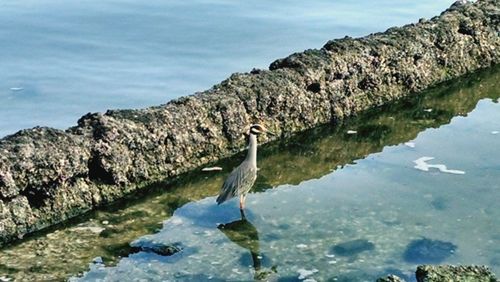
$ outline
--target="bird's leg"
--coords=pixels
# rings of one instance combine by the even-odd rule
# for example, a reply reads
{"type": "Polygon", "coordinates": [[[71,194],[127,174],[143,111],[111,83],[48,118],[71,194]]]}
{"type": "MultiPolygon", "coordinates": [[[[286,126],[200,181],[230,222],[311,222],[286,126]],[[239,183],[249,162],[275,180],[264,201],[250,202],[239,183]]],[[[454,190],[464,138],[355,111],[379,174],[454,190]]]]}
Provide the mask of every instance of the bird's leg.
{"type": "Polygon", "coordinates": [[[239,201],[240,206],[240,210],[243,210],[244,209],[245,201],[245,197],[244,195],[240,195],[240,203],[239,201]]]}
{"type": "Polygon", "coordinates": [[[240,209],[240,213],[241,217],[242,220],[246,220],[246,217],[243,209],[240,209]]]}

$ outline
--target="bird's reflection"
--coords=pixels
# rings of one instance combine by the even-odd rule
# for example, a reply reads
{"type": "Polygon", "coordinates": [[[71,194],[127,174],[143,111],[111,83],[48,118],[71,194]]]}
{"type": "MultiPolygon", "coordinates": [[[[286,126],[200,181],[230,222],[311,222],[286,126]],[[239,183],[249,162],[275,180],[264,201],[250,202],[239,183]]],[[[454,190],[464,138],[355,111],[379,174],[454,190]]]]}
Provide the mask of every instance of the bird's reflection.
{"type": "Polygon", "coordinates": [[[249,251],[251,255],[255,272],[254,277],[255,280],[267,280],[271,274],[275,273],[276,271],[275,267],[272,267],[271,270],[262,269],[262,256],[260,252],[259,237],[258,231],[254,225],[246,219],[245,215],[243,210],[240,210],[241,215],[241,219],[224,224],[220,224],[217,228],[233,242],[249,251]]]}

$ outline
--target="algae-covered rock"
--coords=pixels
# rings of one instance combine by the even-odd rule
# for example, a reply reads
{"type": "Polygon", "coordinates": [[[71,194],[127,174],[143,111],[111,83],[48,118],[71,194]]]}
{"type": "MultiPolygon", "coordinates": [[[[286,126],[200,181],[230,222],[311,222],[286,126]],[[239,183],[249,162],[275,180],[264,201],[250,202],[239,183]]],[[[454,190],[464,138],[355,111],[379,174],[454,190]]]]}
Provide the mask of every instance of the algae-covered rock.
{"type": "Polygon", "coordinates": [[[446,265],[438,266],[426,265],[422,265],[417,268],[416,275],[418,282],[453,282],[457,281],[470,282],[493,282],[498,281],[495,276],[487,267],[483,266],[454,266],[446,265]]]}

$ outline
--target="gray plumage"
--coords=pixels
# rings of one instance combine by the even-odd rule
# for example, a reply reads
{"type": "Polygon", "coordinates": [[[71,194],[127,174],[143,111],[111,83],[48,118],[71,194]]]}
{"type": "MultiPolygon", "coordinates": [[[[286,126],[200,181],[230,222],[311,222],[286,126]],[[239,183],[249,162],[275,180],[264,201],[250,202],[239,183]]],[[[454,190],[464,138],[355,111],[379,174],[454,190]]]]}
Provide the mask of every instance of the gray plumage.
{"type": "Polygon", "coordinates": [[[257,168],[251,164],[251,162],[245,160],[237,167],[233,170],[229,176],[225,181],[222,187],[220,194],[217,199],[217,203],[220,204],[234,197],[239,196],[246,195],[251,189],[254,184],[257,177],[257,168]]]}
{"type": "Polygon", "coordinates": [[[257,135],[268,131],[262,125],[255,124],[250,127],[249,134],[249,144],[247,156],[241,164],[233,170],[223,184],[219,195],[216,201],[220,204],[234,197],[239,196],[240,198],[240,209],[243,209],[244,205],[245,196],[251,189],[254,184],[257,177],[257,135]]]}

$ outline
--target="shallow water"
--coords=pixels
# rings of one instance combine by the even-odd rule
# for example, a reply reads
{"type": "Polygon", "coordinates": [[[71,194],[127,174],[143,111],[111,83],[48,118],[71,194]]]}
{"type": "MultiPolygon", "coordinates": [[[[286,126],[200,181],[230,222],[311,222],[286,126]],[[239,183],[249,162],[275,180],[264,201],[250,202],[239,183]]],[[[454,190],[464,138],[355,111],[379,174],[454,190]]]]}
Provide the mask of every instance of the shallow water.
{"type": "Polygon", "coordinates": [[[261,0],[247,1],[205,0],[177,1],[120,1],[2,0],[0,7],[0,137],[11,134],[20,129],[40,125],[64,128],[76,124],[77,119],[87,112],[104,111],[111,108],[137,108],[164,103],[172,99],[209,88],[234,72],[246,72],[254,68],[266,68],[275,59],[309,48],[320,48],[327,40],[346,36],[360,36],[384,30],[389,27],[417,21],[421,17],[431,17],[437,15],[454,1],[450,0],[415,0],[309,1],[290,0],[277,2],[261,0]]]}
{"type": "Polygon", "coordinates": [[[0,250],[0,272],[8,277],[23,280],[59,279],[71,276],[87,281],[103,278],[112,281],[136,279],[165,280],[250,280],[274,275],[283,281],[296,281],[300,276],[322,281],[329,279],[339,281],[370,281],[389,272],[410,276],[418,263],[488,264],[496,273],[500,273],[500,238],[496,232],[500,227],[500,212],[497,207],[497,200],[500,196],[500,152],[500,117],[499,90],[500,72],[497,68],[432,89],[423,95],[374,110],[333,127],[322,127],[279,142],[262,146],[259,151],[259,178],[247,201],[246,219],[242,221],[235,200],[216,207],[215,197],[227,173],[241,160],[240,156],[215,164],[224,168],[223,172],[194,172],[170,184],[158,183],[150,185],[153,192],[128,199],[118,204],[33,236],[13,246],[0,250]],[[138,247],[175,244],[183,250],[171,257],[145,252],[134,253],[129,244],[138,247]],[[427,164],[445,164],[449,170],[464,170],[464,175],[444,173],[433,167],[427,172],[416,169],[414,161],[424,156],[435,157],[427,164]],[[419,257],[430,246],[442,251],[419,257]],[[99,256],[104,264],[91,262],[99,256]],[[346,134],[351,129],[358,134],[346,134]]]}

